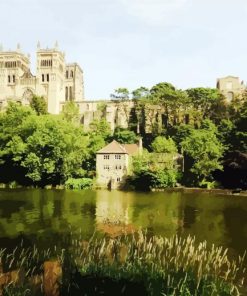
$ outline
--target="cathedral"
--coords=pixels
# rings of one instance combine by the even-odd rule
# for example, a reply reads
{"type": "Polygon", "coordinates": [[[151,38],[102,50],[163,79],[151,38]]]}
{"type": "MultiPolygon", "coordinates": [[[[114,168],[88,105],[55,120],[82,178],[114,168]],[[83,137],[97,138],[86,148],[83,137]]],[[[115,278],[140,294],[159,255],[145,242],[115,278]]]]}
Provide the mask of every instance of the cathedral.
{"type": "MultiPolygon", "coordinates": [[[[48,110],[49,114],[59,114],[63,109],[67,101],[74,101],[78,108],[80,117],[80,123],[83,124],[85,129],[89,128],[91,123],[95,120],[99,120],[103,118],[109,123],[112,133],[116,127],[129,128],[130,117],[133,123],[133,117],[134,115],[137,127],[137,131],[139,134],[139,122],[142,121],[140,111],[136,110],[134,100],[128,100],[124,101],[118,100],[85,100],[84,95],[84,86],[83,71],[77,63],[66,64],[65,55],[58,47],[57,42],[53,48],[42,48],[38,42],[36,57],[36,75],[32,74],[30,68],[30,56],[23,53],[18,44],[16,50],[3,51],[0,45],[0,110],[4,109],[10,101],[18,102],[23,105],[29,105],[31,98],[35,95],[44,97],[47,102],[48,110]]],[[[217,87],[222,94],[226,97],[227,103],[242,95],[246,90],[246,85],[240,81],[238,77],[230,76],[217,79],[217,87]]],[[[145,132],[151,132],[154,125],[162,126],[162,106],[146,105],[142,111],[142,115],[145,120],[145,132]]]]}
{"type": "Polygon", "coordinates": [[[16,50],[4,51],[0,48],[0,107],[4,108],[10,100],[21,103],[23,105],[28,105],[33,95],[43,96],[46,99],[48,107],[48,112],[52,114],[59,114],[61,110],[61,106],[65,104],[66,101],[75,101],[79,105],[84,99],[84,94],[83,71],[77,63],[73,63],[67,64],[65,60],[65,54],[59,50],[57,42],[53,48],[42,48],[38,42],[37,46],[36,61],[36,75],[32,75],[30,68],[30,56],[23,53],[18,44],[16,50]]]}

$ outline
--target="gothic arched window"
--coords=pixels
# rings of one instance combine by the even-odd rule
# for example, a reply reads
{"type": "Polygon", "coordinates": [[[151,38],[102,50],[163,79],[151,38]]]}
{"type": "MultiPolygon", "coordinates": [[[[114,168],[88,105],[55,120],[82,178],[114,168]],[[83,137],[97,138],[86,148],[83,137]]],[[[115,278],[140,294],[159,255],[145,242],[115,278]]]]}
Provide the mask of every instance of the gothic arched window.
{"type": "Polygon", "coordinates": [[[68,101],[68,87],[65,87],[65,100],[68,101]]]}
{"type": "Polygon", "coordinates": [[[71,102],[73,99],[72,87],[69,87],[69,98],[71,102]]]}

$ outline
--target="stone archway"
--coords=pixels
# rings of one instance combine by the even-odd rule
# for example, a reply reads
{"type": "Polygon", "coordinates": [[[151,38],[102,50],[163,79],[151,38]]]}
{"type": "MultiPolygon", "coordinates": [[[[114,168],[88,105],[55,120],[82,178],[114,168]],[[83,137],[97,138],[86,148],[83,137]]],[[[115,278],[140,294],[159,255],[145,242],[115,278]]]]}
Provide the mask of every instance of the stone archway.
{"type": "Polygon", "coordinates": [[[30,102],[34,94],[32,90],[28,88],[28,89],[25,90],[22,96],[22,101],[30,102]]]}
{"type": "Polygon", "coordinates": [[[234,99],[234,93],[230,91],[230,92],[227,93],[227,101],[230,102],[234,99]]]}

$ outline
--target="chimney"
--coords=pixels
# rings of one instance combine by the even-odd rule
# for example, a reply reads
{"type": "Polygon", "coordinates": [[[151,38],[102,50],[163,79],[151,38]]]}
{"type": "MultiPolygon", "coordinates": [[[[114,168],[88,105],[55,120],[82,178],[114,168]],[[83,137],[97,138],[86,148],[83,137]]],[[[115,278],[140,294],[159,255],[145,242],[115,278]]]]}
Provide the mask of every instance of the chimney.
{"type": "Polygon", "coordinates": [[[142,138],[140,137],[138,141],[139,155],[142,155],[143,149],[142,138]]]}

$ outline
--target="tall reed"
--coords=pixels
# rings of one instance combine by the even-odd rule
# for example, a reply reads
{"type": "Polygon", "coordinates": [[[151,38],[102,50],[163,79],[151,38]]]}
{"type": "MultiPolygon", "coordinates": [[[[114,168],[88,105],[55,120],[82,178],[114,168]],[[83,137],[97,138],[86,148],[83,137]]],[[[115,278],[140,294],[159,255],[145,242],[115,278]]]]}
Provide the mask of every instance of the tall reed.
{"type": "MultiPolygon", "coordinates": [[[[170,238],[166,238],[159,236],[150,236],[140,230],[138,233],[128,234],[113,239],[109,237],[99,238],[93,236],[88,242],[80,239],[72,239],[67,249],[59,250],[55,247],[41,252],[35,247],[27,249],[20,247],[16,248],[11,254],[7,254],[5,250],[0,250],[0,261],[5,270],[15,269],[24,275],[21,280],[10,283],[5,287],[5,295],[19,295],[19,290],[25,291],[25,295],[35,295],[32,289],[33,279],[43,273],[43,262],[52,258],[61,263],[63,274],[60,284],[62,292],[75,284],[80,290],[80,283],[71,283],[71,276],[75,271],[80,274],[81,279],[89,275],[95,278],[110,278],[116,282],[121,281],[140,283],[145,287],[148,295],[196,295],[200,296],[215,295],[246,295],[245,285],[246,271],[243,264],[245,254],[235,260],[229,260],[228,250],[214,245],[208,246],[206,241],[197,244],[194,237],[182,238],[176,235],[170,238]]],[[[43,282],[40,276],[39,288],[35,293],[42,293],[43,282]]],[[[74,295],[69,293],[60,295],[74,295]]]]}

